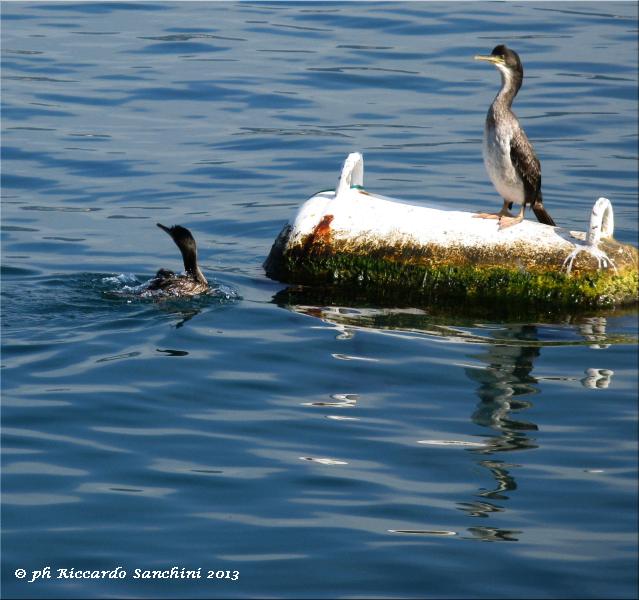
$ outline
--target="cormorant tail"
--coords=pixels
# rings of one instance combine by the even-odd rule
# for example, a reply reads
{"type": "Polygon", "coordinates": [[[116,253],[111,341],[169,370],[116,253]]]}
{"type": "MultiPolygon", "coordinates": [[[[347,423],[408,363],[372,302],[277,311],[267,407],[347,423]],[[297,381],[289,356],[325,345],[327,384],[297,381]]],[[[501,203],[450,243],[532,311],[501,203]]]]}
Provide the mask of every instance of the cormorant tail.
{"type": "Polygon", "coordinates": [[[536,202],[532,204],[532,209],[535,215],[540,223],[552,226],[556,226],[556,224],[552,218],[548,213],[541,202],[536,202]]]}

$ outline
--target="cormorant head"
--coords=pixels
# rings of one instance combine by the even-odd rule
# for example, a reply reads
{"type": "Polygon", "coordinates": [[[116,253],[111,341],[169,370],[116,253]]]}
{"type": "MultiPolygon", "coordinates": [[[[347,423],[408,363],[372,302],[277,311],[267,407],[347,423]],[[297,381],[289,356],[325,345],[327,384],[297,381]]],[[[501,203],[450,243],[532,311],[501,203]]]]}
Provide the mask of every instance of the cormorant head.
{"type": "Polygon", "coordinates": [[[501,72],[504,82],[515,82],[518,90],[523,79],[523,67],[519,55],[515,52],[502,44],[495,47],[492,51],[490,55],[475,55],[474,59],[492,63],[501,72]]]}
{"type": "Polygon", "coordinates": [[[191,233],[187,228],[177,225],[169,228],[157,222],[157,226],[169,234],[180,250],[182,255],[185,269],[187,273],[202,283],[208,283],[200,269],[197,263],[197,254],[196,243],[191,233]]]}

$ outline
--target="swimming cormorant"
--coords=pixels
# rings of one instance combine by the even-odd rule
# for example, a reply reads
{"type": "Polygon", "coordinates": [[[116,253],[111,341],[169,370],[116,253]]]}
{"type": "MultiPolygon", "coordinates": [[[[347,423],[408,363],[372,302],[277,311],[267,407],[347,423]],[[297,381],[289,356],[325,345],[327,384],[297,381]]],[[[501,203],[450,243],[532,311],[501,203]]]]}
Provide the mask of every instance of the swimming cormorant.
{"type": "Polygon", "coordinates": [[[188,229],[179,225],[167,227],[157,222],[157,226],[169,234],[180,250],[183,259],[185,274],[178,274],[166,269],[159,269],[155,276],[146,286],[146,290],[151,292],[160,291],[167,295],[174,296],[190,296],[199,294],[209,291],[208,281],[198,266],[196,242],[191,233],[188,229]]]}

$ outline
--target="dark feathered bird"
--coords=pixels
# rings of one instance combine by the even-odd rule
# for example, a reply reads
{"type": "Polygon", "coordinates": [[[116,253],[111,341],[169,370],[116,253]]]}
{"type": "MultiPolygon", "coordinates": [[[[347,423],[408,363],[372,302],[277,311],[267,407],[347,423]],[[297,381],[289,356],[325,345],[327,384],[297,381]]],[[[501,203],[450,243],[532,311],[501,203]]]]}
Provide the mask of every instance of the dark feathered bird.
{"type": "Polygon", "coordinates": [[[209,290],[208,282],[198,265],[196,243],[190,231],[184,227],[177,225],[169,228],[157,222],[157,226],[169,234],[180,250],[183,259],[185,274],[178,274],[166,269],[160,269],[145,288],[151,292],[160,291],[167,295],[176,296],[190,296],[203,293],[209,290]]]}
{"type": "Polygon", "coordinates": [[[533,147],[512,110],[512,103],[522,84],[523,78],[523,68],[518,54],[504,45],[500,45],[495,47],[490,55],[477,55],[474,59],[491,62],[501,73],[502,87],[489,108],[485,124],[483,143],[483,152],[484,162],[492,183],[503,198],[504,203],[500,212],[496,214],[479,213],[478,217],[499,219],[500,228],[511,226],[523,220],[526,205],[530,205],[538,220],[542,223],[553,226],[556,224],[544,208],[541,190],[541,167],[533,147]],[[513,204],[520,204],[521,208],[517,216],[513,216],[509,211],[513,204]]]}

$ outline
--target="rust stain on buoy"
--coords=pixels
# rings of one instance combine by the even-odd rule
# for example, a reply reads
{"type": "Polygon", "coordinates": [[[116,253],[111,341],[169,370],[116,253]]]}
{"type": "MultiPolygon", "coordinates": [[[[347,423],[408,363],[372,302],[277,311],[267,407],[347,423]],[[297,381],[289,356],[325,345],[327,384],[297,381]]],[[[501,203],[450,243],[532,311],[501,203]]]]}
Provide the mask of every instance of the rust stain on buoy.
{"type": "Polygon", "coordinates": [[[331,239],[331,230],[330,225],[334,218],[333,214],[326,214],[313,229],[311,233],[307,235],[302,244],[303,252],[308,253],[314,246],[323,247],[330,245],[331,239]]]}
{"type": "Polygon", "coordinates": [[[323,218],[314,229],[312,235],[312,237],[319,241],[318,238],[327,238],[330,233],[330,225],[334,218],[334,216],[330,214],[323,216],[323,218]]]}

